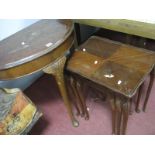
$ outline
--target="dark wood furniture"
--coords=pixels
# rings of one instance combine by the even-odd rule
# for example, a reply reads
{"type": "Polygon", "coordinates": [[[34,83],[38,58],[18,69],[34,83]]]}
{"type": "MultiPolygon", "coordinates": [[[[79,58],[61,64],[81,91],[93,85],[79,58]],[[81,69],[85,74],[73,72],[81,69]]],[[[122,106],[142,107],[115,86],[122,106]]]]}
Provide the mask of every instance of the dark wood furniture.
{"type": "MultiPolygon", "coordinates": [[[[130,44],[138,47],[147,49],[155,51],[154,50],[155,30],[155,24],[153,21],[145,20],[140,20],[134,21],[136,20],[120,19],[76,19],[75,21],[74,19],[74,24],[76,35],[76,40],[77,44],[75,45],[79,45],[82,43],[81,34],[81,25],[91,26],[93,27],[100,28],[101,31],[103,30],[103,32],[102,32],[98,31],[97,33],[94,34],[104,37],[108,37],[110,39],[122,42],[126,44],[130,44]],[[110,37],[109,35],[106,35],[106,33],[110,33],[110,37]],[[119,37],[118,35],[119,32],[119,37]],[[117,36],[116,34],[117,32],[117,36]]],[[[150,75],[150,81],[147,92],[147,96],[144,102],[143,109],[143,111],[146,111],[147,102],[150,94],[149,95],[150,91],[149,91],[152,87],[152,86],[154,79],[155,76],[153,72],[150,75]]],[[[140,112],[139,106],[141,94],[143,87],[142,85],[139,90],[137,103],[136,106],[136,112],[140,112]]]]}
{"type": "MultiPolygon", "coordinates": [[[[128,118],[130,107],[132,97],[133,97],[142,85],[145,79],[149,74],[154,75],[154,70],[153,72],[155,61],[155,53],[151,51],[146,50],[123,44],[118,42],[95,36],[92,36],[83,44],[76,49],[73,55],[69,61],[68,60],[67,70],[76,75],[83,77],[89,81],[89,85],[91,85],[90,81],[91,81],[98,85],[103,86],[104,90],[108,91],[108,98],[111,104],[112,110],[112,118],[113,134],[125,134],[126,132],[128,118]]],[[[152,84],[154,82],[151,82],[147,95],[145,103],[148,99],[148,95],[151,90],[152,84]]],[[[76,92],[79,93],[79,91],[76,92]]]]}
{"type": "Polygon", "coordinates": [[[74,39],[73,32],[73,24],[71,20],[41,20],[24,29],[5,39],[0,42],[0,80],[6,80],[18,78],[23,76],[28,75],[41,70],[48,74],[54,75],[62,96],[69,115],[74,126],[78,126],[78,121],[74,117],[72,110],[71,105],[66,89],[64,76],[63,72],[67,57],[70,49],[73,44],[74,39]]]}

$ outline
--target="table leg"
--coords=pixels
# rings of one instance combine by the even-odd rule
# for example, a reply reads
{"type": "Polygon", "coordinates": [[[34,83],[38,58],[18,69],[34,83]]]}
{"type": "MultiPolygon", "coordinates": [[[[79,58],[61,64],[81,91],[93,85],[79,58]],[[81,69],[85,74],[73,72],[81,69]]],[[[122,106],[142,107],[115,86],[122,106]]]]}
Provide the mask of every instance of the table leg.
{"type": "Polygon", "coordinates": [[[122,106],[120,98],[117,96],[116,97],[115,101],[116,99],[115,103],[116,107],[117,118],[115,119],[117,119],[116,123],[117,133],[119,136],[121,134],[121,130],[122,120],[122,106]]]}
{"type": "Polygon", "coordinates": [[[73,126],[77,127],[79,124],[78,122],[74,117],[71,104],[69,100],[66,87],[65,83],[64,72],[64,68],[66,61],[66,56],[64,56],[58,60],[54,63],[51,64],[44,69],[43,70],[44,72],[48,74],[52,74],[55,78],[57,83],[62,97],[64,101],[64,103],[67,109],[69,115],[72,122],[73,126]]]}
{"type": "Polygon", "coordinates": [[[86,102],[82,93],[80,92],[82,92],[81,85],[76,79],[75,83],[76,81],[76,87],[75,87],[77,91],[77,93],[82,104],[83,110],[84,108],[85,119],[88,120],[89,118],[89,114],[87,109],[86,102]]]}
{"type": "Polygon", "coordinates": [[[130,103],[128,99],[124,104],[123,102],[122,109],[122,115],[123,119],[122,130],[122,134],[125,135],[126,134],[128,119],[129,115],[129,111],[130,103]]]}
{"type": "MultiPolygon", "coordinates": [[[[71,85],[72,81],[72,77],[70,76],[66,76],[66,79],[68,83],[67,82],[69,93],[70,94],[71,94],[75,99],[76,95],[72,87],[72,83],[71,85]]],[[[76,114],[78,117],[81,113],[80,114],[80,109],[77,103],[78,102],[74,102],[74,105],[76,110],[76,114]]]]}
{"type": "Polygon", "coordinates": [[[132,115],[133,111],[132,107],[133,105],[133,98],[130,98],[130,107],[129,114],[132,115]]]}
{"type": "Polygon", "coordinates": [[[112,134],[117,134],[116,127],[116,109],[115,102],[115,98],[113,94],[108,94],[108,101],[110,102],[112,113],[112,134]]]}
{"type": "Polygon", "coordinates": [[[76,89],[76,84],[74,78],[70,76],[69,79],[70,77],[70,83],[72,91],[77,100],[76,104],[75,102],[75,107],[78,107],[76,108],[78,112],[79,110],[79,112],[82,118],[83,117],[84,117],[85,112],[84,114],[84,108],[83,107],[80,99],[78,93],[76,89]]]}
{"type": "Polygon", "coordinates": [[[147,103],[150,95],[150,93],[152,89],[153,84],[155,76],[155,71],[154,73],[155,68],[151,71],[150,76],[150,80],[149,84],[146,95],[143,107],[143,111],[145,112],[147,103]]]}
{"type": "Polygon", "coordinates": [[[140,111],[139,106],[141,97],[144,84],[142,84],[139,89],[138,94],[137,102],[136,103],[136,108],[135,110],[138,114],[140,111]]]}

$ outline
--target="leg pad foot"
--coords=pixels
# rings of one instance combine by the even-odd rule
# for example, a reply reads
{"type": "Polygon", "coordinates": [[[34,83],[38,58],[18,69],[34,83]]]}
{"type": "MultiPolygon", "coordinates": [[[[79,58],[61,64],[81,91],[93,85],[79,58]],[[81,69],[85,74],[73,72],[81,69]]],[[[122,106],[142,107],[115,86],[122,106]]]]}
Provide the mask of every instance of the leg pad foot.
{"type": "Polygon", "coordinates": [[[77,120],[73,120],[75,121],[72,121],[72,125],[75,127],[78,127],[79,126],[79,122],[77,120]]]}

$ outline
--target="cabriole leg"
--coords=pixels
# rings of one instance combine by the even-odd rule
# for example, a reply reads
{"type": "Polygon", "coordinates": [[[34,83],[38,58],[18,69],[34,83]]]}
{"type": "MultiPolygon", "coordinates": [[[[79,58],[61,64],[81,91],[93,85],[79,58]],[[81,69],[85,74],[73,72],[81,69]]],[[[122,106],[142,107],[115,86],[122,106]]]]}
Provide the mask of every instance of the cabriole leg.
{"type": "Polygon", "coordinates": [[[71,104],[69,99],[65,83],[64,74],[64,68],[66,61],[66,56],[65,56],[61,58],[54,63],[50,64],[49,66],[42,70],[44,71],[44,72],[48,74],[52,74],[55,78],[57,83],[62,97],[65,105],[67,109],[69,115],[72,122],[73,126],[77,127],[79,124],[78,122],[74,117],[71,104]]]}
{"type": "Polygon", "coordinates": [[[76,87],[77,93],[81,102],[82,106],[84,110],[85,115],[85,119],[88,120],[89,118],[89,114],[87,109],[86,102],[82,93],[82,88],[80,87],[82,87],[80,83],[76,80],[76,87]]]}
{"type": "Polygon", "coordinates": [[[80,99],[78,93],[76,89],[76,83],[73,77],[70,76],[70,84],[75,97],[76,97],[76,101],[77,100],[75,104],[76,104],[76,107],[78,107],[81,117],[84,117],[84,108],[83,107],[80,99]]]}

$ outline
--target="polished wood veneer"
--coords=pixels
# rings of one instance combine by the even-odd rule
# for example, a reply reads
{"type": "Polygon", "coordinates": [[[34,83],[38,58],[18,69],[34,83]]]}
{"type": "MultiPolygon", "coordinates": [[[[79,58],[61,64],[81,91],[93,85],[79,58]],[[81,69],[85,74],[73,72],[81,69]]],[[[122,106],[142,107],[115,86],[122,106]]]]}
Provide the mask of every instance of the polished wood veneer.
{"type": "Polygon", "coordinates": [[[50,52],[57,47],[63,43],[73,31],[73,24],[71,20],[50,20],[44,19],[46,20],[41,20],[24,29],[5,39],[1,41],[0,42],[0,70],[10,68],[33,60],[50,52]]]}
{"type": "Polygon", "coordinates": [[[143,82],[145,78],[154,66],[155,62],[155,53],[153,52],[138,48],[132,46],[128,46],[124,44],[95,36],[93,36],[89,39],[77,49],[68,63],[67,70],[71,71],[81,75],[99,84],[100,84],[128,97],[132,97],[136,92],[138,88],[143,82]]]}
{"type": "Polygon", "coordinates": [[[3,80],[15,79],[20,77],[34,73],[41,70],[45,68],[51,63],[55,61],[57,61],[58,58],[63,56],[69,54],[68,51],[71,47],[73,45],[74,37],[73,32],[61,45],[54,49],[50,52],[38,58],[26,63],[24,63],[20,65],[6,69],[0,70],[0,79],[3,80]]]}

